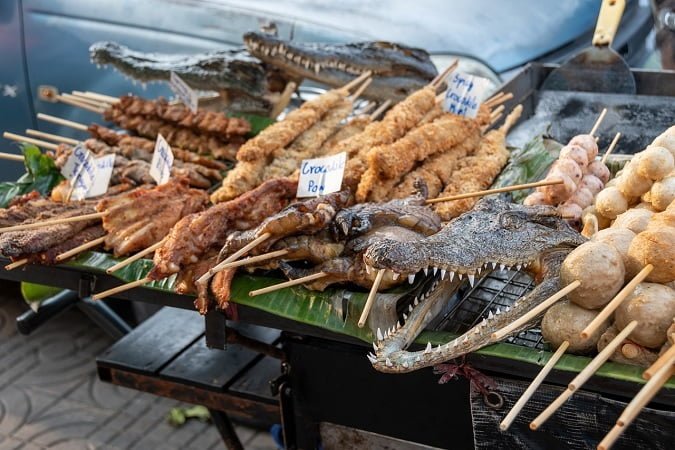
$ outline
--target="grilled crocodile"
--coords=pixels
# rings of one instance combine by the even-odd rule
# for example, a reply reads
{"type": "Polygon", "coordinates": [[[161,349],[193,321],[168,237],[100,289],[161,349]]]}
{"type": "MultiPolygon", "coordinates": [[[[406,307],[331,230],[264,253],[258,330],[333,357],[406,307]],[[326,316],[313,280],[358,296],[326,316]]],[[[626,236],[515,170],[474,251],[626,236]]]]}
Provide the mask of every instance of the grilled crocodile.
{"type": "MultiPolygon", "coordinates": [[[[558,216],[555,209],[547,206],[524,206],[510,203],[494,198],[487,198],[480,201],[474,209],[449,222],[440,232],[416,242],[382,241],[370,246],[364,255],[364,263],[375,269],[386,269],[403,276],[416,274],[420,271],[435,277],[430,290],[414,298],[402,325],[398,323],[383,332],[377,328],[377,339],[374,343],[375,353],[368,356],[374,367],[382,372],[399,373],[411,371],[445,362],[494,343],[492,334],[533,308],[559,289],[559,268],[567,254],[586,240],[558,216]],[[491,270],[503,270],[511,267],[518,269],[524,268],[533,274],[537,285],[531,292],[506,310],[489,315],[484,321],[450,342],[434,348],[429,343],[424,350],[413,351],[406,350],[420,333],[439,313],[464,276],[472,286],[477,278],[491,270]]],[[[535,324],[537,319],[512,333],[515,334],[535,324]]]]}

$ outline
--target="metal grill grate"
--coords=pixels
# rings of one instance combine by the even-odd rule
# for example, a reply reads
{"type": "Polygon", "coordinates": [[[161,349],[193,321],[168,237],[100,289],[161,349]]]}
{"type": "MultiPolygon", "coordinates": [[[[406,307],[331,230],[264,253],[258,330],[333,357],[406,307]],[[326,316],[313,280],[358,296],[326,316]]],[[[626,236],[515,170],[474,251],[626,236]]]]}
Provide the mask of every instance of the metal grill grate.
{"type": "MultiPolygon", "coordinates": [[[[533,287],[534,283],[529,275],[521,272],[509,270],[505,271],[494,271],[483,278],[471,289],[467,282],[458,292],[454,301],[449,302],[453,306],[443,315],[434,328],[440,330],[457,334],[461,334],[477,324],[491,311],[495,312],[497,308],[504,309],[529,292],[533,287]]],[[[539,328],[534,328],[523,332],[516,336],[508,338],[506,342],[538,349],[545,348],[539,328]]]]}

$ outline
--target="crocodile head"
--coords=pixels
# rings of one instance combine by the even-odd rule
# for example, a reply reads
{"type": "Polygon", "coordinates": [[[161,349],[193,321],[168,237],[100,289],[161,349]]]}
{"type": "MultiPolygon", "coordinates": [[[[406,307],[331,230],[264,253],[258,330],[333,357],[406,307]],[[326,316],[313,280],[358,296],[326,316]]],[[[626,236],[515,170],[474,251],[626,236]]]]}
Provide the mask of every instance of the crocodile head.
{"type": "Polygon", "coordinates": [[[401,274],[414,274],[421,270],[426,274],[433,273],[434,281],[428,290],[417,295],[409,306],[407,313],[398,324],[386,330],[377,330],[377,340],[374,344],[375,354],[368,356],[376,369],[386,372],[405,372],[437,364],[481,348],[494,342],[493,333],[531,309],[559,289],[559,268],[564,258],[572,249],[585,242],[585,238],[570,227],[551,207],[518,205],[491,198],[480,200],[474,209],[451,221],[440,232],[414,243],[387,241],[374,244],[364,253],[364,262],[375,269],[385,269],[401,274]],[[525,267],[534,273],[538,283],[534,290],[507,310],[491,312],[485,320],[451,342],[434,348],[429,343],[423,351],[411,352],[405,350],[437,314],[456,289],[461,279],[466,275],[471,285],[485,272],[497,269],[502,270],[511,267],[518,269],[525,267]]]}
{"type": "Polygon", "coordinates": [[[480,201],[475,208],[451,221],[439,232],[418,243],[384,241],[370,247],[364,256],[365,262],[375,269],[386,269],[402,274],[416,273],[421,270],[440,272],[443,278],[448,274],[450,278],[468,276],[470,281],[485,269],[514,267],[518,269],[537,263],[542,253],[557,248],[574,248],[585,240],[562,219],[554,208],[545,206],[525,206],[507,202],[494,198],[487,198],[480,201]]]}
{"type": "Polygon", "coordinates": [[[398,101],[424,86],[437,75],[437,71],[428,54],[423,50],[387,42],[365,42],[342,44],[298,43],[281,40],[268,34],[249,32],[244,35],[244,42],[250,53],[266,63],[279,69],[292,77],[300,79],[307,78],[336,87],[344,85],[355,77],[367,71],[373,72],[373,81],[364,93],[365,97],[381,100],[390,99],[398,101]]]}

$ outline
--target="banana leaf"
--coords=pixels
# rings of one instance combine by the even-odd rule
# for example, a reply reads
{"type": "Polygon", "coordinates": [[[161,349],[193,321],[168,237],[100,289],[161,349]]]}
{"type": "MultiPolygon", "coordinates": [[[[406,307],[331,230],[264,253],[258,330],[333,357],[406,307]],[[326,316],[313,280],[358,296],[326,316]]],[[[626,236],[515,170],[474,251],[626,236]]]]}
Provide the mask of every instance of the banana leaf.
{"type": "Polygon", "coordinates": [[[275,119],[268,117],[253,114],[241,113],[232,113],[231,116],[236,117],[240,117],[248,120],[251,125],[251,130],[246,137],[252,137],[257,135],[263,130],[270,125],[275,122],[275,119]]]}
{"type": "MultiPolygon", "coordinates": [[[[359,328],[357,323],[367,297],[366,292],[353,292],[343,289],[328,289],[324,292],[311,291],[299,286],[289,288],[254,297],[249,297],[248,292],[278,283],[283,280],[267,276],[237,275],[233,281],[231,302],[255,308],[295,321],[352,337],[370,343],[375,339],[368,327],[359,328]]],[[[507,343],[499,343],[484,348],[476,352],[478,354],[543,366],[550,356],[549,352],[507,343]]],[[[119,261],[111,255],[98,252],[87,252],[66,264],[88,272],[102,272],[119,261]]],[[[645,383],[641,376],[643,368],[610,362],[602,366],[597,373],[600,376],[630,382],[645,383]]],[[[153,264],[148,260],[139,260],[113,274],[125,282],[133,281],[145,277],[153,264]]],[[[566,355],[556,364],[556,369],[576,373],[582,370],[591,359],[583,356],[566,355]]],[[[457,336],[443,331],[423,331],[415,342],[424,346],[428,341],[437,346],[448,342],[457,336]]],[[[145,286],[155,289],[172,292],[175,276],[164,280],[153,282],[145,286]]],[[[671,380],[666,386],[675,389],[675,381],[671,380]]],[[[396,295],[400,295],[406,290],[400,290],[396,295]]]]}
{"type": "Polygon", "coordinates": [[[4,182],[0,183],[0,208],[4,208],[16,197],[33,191],[37,191],[43,195],[48,195],[51,191],[63,178],[58,169],[55,165],[53,159],[43,154],[38,147],[28,144],[20,144],[22,152],[24,156],[24,164],[27,172],[15,182],[4,182]]]}

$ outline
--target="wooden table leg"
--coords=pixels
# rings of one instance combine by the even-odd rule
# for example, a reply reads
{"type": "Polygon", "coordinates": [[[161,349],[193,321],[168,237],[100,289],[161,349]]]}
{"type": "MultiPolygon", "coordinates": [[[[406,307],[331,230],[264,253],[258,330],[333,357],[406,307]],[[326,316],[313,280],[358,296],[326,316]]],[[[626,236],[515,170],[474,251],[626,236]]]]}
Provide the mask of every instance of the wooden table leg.
{"type": "Polygon", "coordinates": [[[224,413],[220,411],[209,409],[210,414],[213,422],[216,426],[220,434],[227,449],[232,450],[243,450],[244,448],[240,441],[228,416],[224,413]]]}

